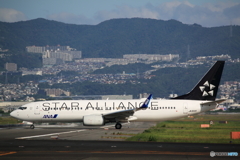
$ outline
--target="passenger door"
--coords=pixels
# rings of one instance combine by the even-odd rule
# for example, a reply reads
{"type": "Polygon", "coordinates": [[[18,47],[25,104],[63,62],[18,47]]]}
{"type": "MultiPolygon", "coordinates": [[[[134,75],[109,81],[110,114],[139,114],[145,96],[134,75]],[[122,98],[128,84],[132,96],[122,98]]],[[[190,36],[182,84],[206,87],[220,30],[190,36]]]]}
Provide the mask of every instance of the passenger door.
{"type": "Polygon", "coordinates": [[[188,114],[188,105],[189,104],[185,103],[183,105],[183,114],[188,114]]]}
{"type": "Polygon", "coordinates": [[[38,104],[36,104],[36,106],[34,108],[34,113],[35,115],[39,115],[40,113],[40,108],[38,104]]]}

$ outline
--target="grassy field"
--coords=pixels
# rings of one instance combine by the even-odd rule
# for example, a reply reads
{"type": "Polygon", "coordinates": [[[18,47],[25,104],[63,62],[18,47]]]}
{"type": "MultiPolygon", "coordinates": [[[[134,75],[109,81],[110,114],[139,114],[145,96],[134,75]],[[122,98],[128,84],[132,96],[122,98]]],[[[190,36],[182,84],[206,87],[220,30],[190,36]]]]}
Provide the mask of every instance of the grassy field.
{"type": "Polygon", "coordinates": [[[13,124],[21,123],[23,121],[20,121],[16,119],[9,116],[5,116],[7,117],[0,117],[0,125],[13,124]]]}
{"type": "Polygon", "coordinates": [[[141,133],[127,139],[127,141],[144,141],[165,142],[169,142],[204,143],[227,143],[240,144],[240,139],[234,140],[230,138],[230,132],[235,131],[240,131],[240,113],[235,115],[198,115],[190,118],[186,118],[180,119],[173,121],[167,121],[159,123],[155,126],[141,133]],[[209,124],[210,119],[215,123],[209,127],[211,128],[200,128],[200,124],[209,124]],[[228,121],[227,125],[218,121],[228,121]]]}

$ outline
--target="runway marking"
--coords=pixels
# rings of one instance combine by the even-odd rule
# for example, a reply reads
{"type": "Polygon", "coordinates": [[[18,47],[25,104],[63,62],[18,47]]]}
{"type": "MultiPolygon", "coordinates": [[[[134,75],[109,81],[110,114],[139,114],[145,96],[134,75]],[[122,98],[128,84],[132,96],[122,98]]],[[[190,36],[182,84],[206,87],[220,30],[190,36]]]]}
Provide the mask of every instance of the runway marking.
{"type": "Polygon", "coordinates": [[[130,151],[132,150],[124,151],[88,151],[66,151],[62,150],[64,151],[23,151],[9,152],[4,155],[18,153],[32,154],[39,153],[65,153],[69,154],[73,153],[84,154],[90,154],[88,153],[95,154],[137,154],[137,155],[141,154],[141,155],[145,154],[150,155],[148,154],[165,155],[176,155],[193,156],[210,156],[210,152],[183,152],[165,151],[150,151],[152,150],[146,151],[147,150],[141,151],[130,151]]]}
{"type": "Polygon", "coordinates": [[[72,131],[64,132],[54,133],[48,134],[38,135],[32,136],[22,137],[18,137],[14,139],[27,139],[36,138],[48,136],[60,135],[63,134],[73,133],[85,131],[88,129],[83,129],[81,130],[72,131]]]}
{"type": "MultiPolygon", "coordinates": [[[[86,131],[90,129],[83,129],[81,130],[72,131],[64,132],[54,133],[48,134],[38,135],[32,136],[22,137],[18,137],[14,139],[27,139],[36,138],[50,136],[58,135],[72,133],[86,131]]],[[[107,126],[103,126],[99,128],[108,128],[113,126],[115,125],[109,125],[107,126]]]]}
{"type": "Polygon", "coordinates": [[[169,155],[194,155],[203,156],[210,155],[210,153],[208,152],[182,152],[166,151],[149,151],[143,150],[145,151],[56,151],[54,152],[63,153],[84,153],[101,154],[152,154],[169,155]]]}
{"type": "Polygon", "coordinates": [[[103,126],[99,128],[107,128],[115,126],[116,125],[109,125],[107,126],[103,126]]]}
{"type": "Polygon", "coordinates": [[[168,154],[173,155],[209,155],[209,152],[182,152],[166,151],[90,151],[90,153],[97,153],[95,154],[100,153],[100,154],[103,153],[118,154],[165,154],[170,155],[168,154]]]}
{"type": "Polygon", "coordinates": [[[9,155],[10,154],[14,154],[18,152],[1,152],[0,150],[0,156],[9,155]]]}

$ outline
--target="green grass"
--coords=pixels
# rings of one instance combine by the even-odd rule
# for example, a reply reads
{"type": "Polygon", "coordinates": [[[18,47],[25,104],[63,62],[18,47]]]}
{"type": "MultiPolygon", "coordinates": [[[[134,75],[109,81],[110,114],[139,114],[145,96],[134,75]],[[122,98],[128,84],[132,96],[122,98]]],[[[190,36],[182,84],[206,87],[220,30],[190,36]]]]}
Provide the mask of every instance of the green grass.
{"type": "Polygon", "coordinates": [[[15,124],[23,122],[21,121],[20,121],[14,118],[10,117],[0,117],[0,125],[11,124],[15,124]]]}
{"type": "Polygon", "coordinates": [[[235,131],[240,131],[240,115],[233,115],[229,116],[223,115],[208,115],[206,116],[197,116],[193,118],[185,118],[173,121],[167,121],[159,123],[155,126],[147,130],[142,133],[132,137],[128,138],[127,141],[145,141],[164,142],[168,142],[201,143],[228,143],[231,141],[235,144],[240,144],[240,139],[236,140],[230,139],[230,132],[235,131]],[[213,120],[214,124],[209,127],[211,128],[200,128],[200,124],[209,124],[209,120],[213,120]],[[218,121],[223,121],[227,120],[228,118],[228,123],[226,124],[219,123],[218,121]]]}
{"type": "Polygon", "coordinates": [[[174,121],[204,121],[206,122],[211,120],[214,121],[240,121],[240,114],[223,114],[211,115],[208,114],[204,115],[196,115],[192,118],[187,117],[176,120],[174,121]]]}

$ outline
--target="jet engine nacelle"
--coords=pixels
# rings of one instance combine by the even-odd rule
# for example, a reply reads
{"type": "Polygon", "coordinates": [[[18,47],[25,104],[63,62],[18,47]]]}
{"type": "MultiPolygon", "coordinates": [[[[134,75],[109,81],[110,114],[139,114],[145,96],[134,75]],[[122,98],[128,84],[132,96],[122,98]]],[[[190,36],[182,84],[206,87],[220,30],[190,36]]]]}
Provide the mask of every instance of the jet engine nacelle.
{"type": "Polygon", "coordinates": [[[86,115],[88,116],[84,116],[83,119],[83,125],[86,126],[91,126],[104,125],[104,117],[103,119],[102,115],[86,115]]]}

